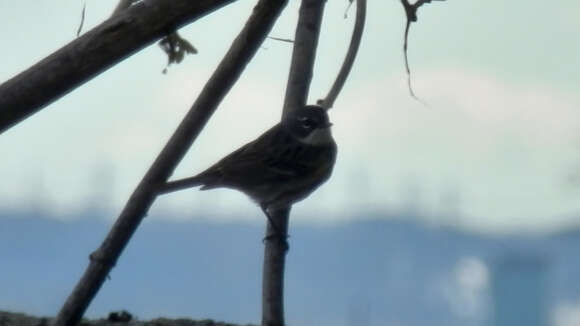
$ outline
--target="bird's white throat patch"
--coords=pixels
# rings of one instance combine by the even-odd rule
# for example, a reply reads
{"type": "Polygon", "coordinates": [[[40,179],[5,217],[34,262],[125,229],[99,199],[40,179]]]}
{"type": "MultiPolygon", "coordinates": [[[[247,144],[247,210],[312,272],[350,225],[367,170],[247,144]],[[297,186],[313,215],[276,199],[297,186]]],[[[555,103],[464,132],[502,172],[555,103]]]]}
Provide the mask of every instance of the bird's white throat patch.
{"type": "Polygon", "coordinates": [[[306,144],[311,145],[323,145],[331,143],[333,140],[330,127],[326,127],[328,128],[321,128],[313,130],[309,135],[303,138],[299,138],[299,141],[306,144]]]}

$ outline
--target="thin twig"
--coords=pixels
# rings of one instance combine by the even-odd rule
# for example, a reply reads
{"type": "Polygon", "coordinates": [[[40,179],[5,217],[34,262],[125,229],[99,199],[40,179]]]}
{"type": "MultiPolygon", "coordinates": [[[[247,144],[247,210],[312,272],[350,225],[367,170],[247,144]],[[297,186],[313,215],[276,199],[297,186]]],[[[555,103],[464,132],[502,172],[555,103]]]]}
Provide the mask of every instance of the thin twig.
{"type": "Polygon", "coordinates": [[[83,6],[81,14],[81,20],[79,26],[77,30],[76,36],[78,37],[80,34],[82,30],[84,23],[85,19],[86,5],[86,0],[83,4],[83,6]]]}
{"type": "Polygon", "coordinates": [[[145,216],[156,197],[158,185],[165,183],[186,153],[222,100],[240,76],[247,64],[257,51],[260,45],[268,34],[281,11],[286,6],[286,1],[260,0],[250,18],[209,80],[193,105],[139,184],[133,193],[107,236],[99,248],[90,256],[91,261],[77,285],[63,306],[54,323],[55,326],[68,326],[77,324],[91,301],[102,285],[110,271],[117,261],[128,242],[145,216]]]}
{"type": "Polygon", "coordinates": [[[349,0],[349,2],[346,9],[345,8],[344,17],[346,19],[348,17],[347,14],[352,5],[352,4],[354,0],[349,0]]]}
{"type": "Polygon", "coordinates": [[[323,100],[318,100],[318,104],[327,109],[327,110],[333,107],[335,101],[341,91],[352,68],[360,45],[365,24],[366,16],[366,0],[357,0],[356,15],[355,22],[348,50],[340,70],[327,96],[323,100]]]}
{"type": "Polygon", "coordinates": [[[268,36],[269,39],[271,39],[284,42],[290,43],[294,43],[294,40],[281,38],[268,36]]]}
{"type": "MultiPolygon", "coordinates": [[[[423,101],[417,97],[413,90],[411,80],[411,73],[409,65],[408,56],[408,38],[411,22],[417,22],[418,18],[417,14],[418,8],[427,3],[429,3],[434,0],[417,0],[414,4],[410,4],[408,0],[400,0],[405,10],[406,16],[406,23],[404,37],[404,45],[403,45],[405,65],[407,77],[407,83],[409,91],[411,97],[423,104],[429,106],[423,101]]],[[[435,0],[438,1],[446,1],[444,0],[435,0]]]]}
{"type": "Polygon", "coordinates": [[[408,34],[411,21],[407,19],[404,37],[404,47],[403,45],[404,55],[405,65],[407,77],[407,84],[409,92],[411,97],[418,101],[422,103],[424,103],[423,101],[416,96],[413,90],[411,82],[411,75],[408,58],[408,34]]]}

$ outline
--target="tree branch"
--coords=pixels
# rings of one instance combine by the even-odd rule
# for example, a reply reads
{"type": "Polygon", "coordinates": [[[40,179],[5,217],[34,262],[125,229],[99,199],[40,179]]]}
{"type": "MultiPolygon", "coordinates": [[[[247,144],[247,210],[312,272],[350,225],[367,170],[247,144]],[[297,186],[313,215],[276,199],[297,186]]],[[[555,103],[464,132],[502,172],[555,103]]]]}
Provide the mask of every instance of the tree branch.
{"type": "MultiPolygon", "coordinates": [[[[288,1],[260,0],[254,10],[250,18],[205,86],[197,99],[157,158],[135,190],[107,236],[99,248],[90,255],[91,261],[85,272],[63,306],[55,321],[55,326],[69,326],[77,324],[91,301],[102,285],[108,274],[155,199],[157,186],[166,182],[203,128],[221,101],[229,91],[259,47],[271,29],[276,19],[288,1]]],[[[169,3],[177,1],[164,1],[169,3]]],[[[132,10],[136,5],[127,10],[132,10]]]]}
{"type": "Polygon", "coordinates": [[[136,0],[120,0],[119,2],[112,13],[111,16],[112,17],[118,14],[124,10],[130,7],[136,0]]]}
{"type": "Polygon", "coordinates": [[[0,85],[0,134],[14,125],[25,119],[130,55],[174,30],[235,1],[236,0],[200,0],[196,1],[180,0],[169,1],[161,0],[147,0],[133,5],[79,37],[23,72],[0,85]]]}
{"type": "MultiPolygon", "coordinates": [[[[187,54],[197,54],[198,52],[196,48],[187,40],[181,37],[178,32],[174,30],[159,41],[158,44],[168,57],[168,62],[166,66],[162,71],[165,75],[169,66],[175,63],[179,64],[187,54]]],[[[132,5],[137,0],[120,0],[117,6],[111,16],[116,15],[132,5]]]]}
{"type": "MultiPolygon", "coordinates": [[[[310,86],[321,24],[324,8],[325,0],[302,0],[297,28],[296,28],[293,52],[282,115],[283,118],[292,111],[305,106],[308,96],[308,91],[310,86]]],[[[262,326],[285,326],[283,300],[285,256],[288,248],[286,241],[290,211],[290,207],[286,207],[269,213],[276,226],[275,228],[271,223],[267,223],[264,253],[262,296],[262,326]],[[276,237],[269,236],[276,233],[276,237]]]]}
{"type": "Polygon", "coordinates": [[[284,281],[285,257],[288,249],[288,245],[285,239],[288,233],[289,218],[291,207],[287,207],[277,210],[270,211],[270,215],[276,226],[275,228],[271,223],[267,223],[265,238],[262,286],[262,321],[261,326],[284,326],[284,281]],[[275,233],[276,237],[270,237],[275,233]]]}
{"type": "Polygon", "coordinates": [[[366,0],[357,0],[356,17],[352,35],[348,50],[343,63],[335,81],[328,94],[324,99],[318,100],[318,104],[328,110],[333,107],[335,100],[342,89],[351,70],[359,48],[365,24],[366,16],[366,0]]]}
{"type": "Polygon", "coordinates": [[[308,98],[310,84],[312,77],[316,51],[318,43],[318,39],[319,33],[325,1],[317,0],[302,0],[300,11],[299,19],[296,31],[291,64],[287,85],[283,110],[283,118],[291,111],[305,106],[308,98]]]}
{"type": "MultiPolygon", "coordinates": [[[[407,75],[407,79],[408,89],[411,97],[420,102],[424,104],[415,94],[412,88],[411,81],[411,74],[409,66],[408,57],[408,36],[410,28],[410,24],[418,20],[417,14],[418,8],[427,3],[429,3],[434,0],[418,0],[412,4],[409,3],[409,0],[400,0],[405,10],[406,16],[406,23],[404,35],[404,43],[403,47],[404,53],[405,67],[407,75]]],[[[444,0],[435,0],[438,1],[446,1],[444,0]]]]}

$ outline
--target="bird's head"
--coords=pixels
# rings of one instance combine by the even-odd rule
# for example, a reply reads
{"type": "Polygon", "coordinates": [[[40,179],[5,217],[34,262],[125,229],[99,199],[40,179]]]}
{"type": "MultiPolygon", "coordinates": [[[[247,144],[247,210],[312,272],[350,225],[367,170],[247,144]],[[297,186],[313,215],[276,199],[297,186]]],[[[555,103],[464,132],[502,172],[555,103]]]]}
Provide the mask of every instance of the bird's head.
{"type": "Polygon", "coordinates": [[[330,130],[331,124],[327,113],[321,106],[309,105],[294,111],[287,115],[282,122],[282,123],[292,135],[302,142],[311,145],[323,145],[334,142],[330,130]]]}

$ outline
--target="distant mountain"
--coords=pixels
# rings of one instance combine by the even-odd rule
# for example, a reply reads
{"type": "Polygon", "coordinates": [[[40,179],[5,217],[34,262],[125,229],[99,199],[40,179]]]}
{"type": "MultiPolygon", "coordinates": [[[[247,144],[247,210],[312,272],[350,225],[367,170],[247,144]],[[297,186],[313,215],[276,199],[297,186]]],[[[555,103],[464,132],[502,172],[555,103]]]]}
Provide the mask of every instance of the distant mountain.
{"type": "MultiPolygon", "coordinates": [[[[375,214],[368,220],[322,226],[292,225],[287,267],[286,292],[288,325],[402,325],[439,325],[444,326],[489,325],[492,295],[489,290],[490,276],[497,261],[521,256],[546,257],[549,285],[546,294],[550,310],[563,301],[580,302],[580,261],[577,257],[580,246],[580,233],[539,237],[523,236],[487,236],[468,233],[449,228],[426,226],[407,216],[394,219],[375,214]]],[[[113,310],[125,309],[142,319],[164,316],[173,317],[209,318],[239,323],[258,323],[260,308],[263,226],[243,223],[212,223],[208,219],[183,222],[170,222],[147,218],[132,240],[88,311],[89,317],[101,317],[113,310]]],[[[0,310],[19,311],[39,315],[54,315],[86,267],[89,253],[97,248],[111,225],[93,212],[81,219],[70,222],[41,218],[31,213],[0,212],[0,310]]]]}

